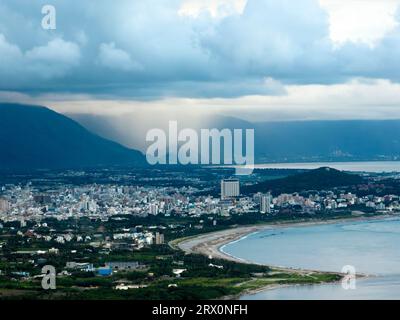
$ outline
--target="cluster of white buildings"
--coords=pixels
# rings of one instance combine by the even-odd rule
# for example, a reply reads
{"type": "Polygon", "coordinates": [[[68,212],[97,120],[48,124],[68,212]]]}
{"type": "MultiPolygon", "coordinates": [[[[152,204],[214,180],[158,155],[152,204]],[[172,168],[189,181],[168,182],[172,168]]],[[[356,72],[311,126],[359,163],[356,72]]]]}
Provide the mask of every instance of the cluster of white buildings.
{"type": "Polygon", "coordinates": [[[281,194],[275,197],[268,193],[258,193],[251,197],[242,196],[240,192],[240,183],[238,179],[227,179],[221,181],[220,197],[210,196],[196,196],[198,190],[192,187],[144,187],[94,184],[74,187],[61,185],[57,188],[42,190],[36,189],[29,184],[25,186],[6,185],[2,187],[0,195],[0,221],[21,221],[21,224],[29,220],[39,222],[46,217],[54,217],[61,220],[73,217],[77,218],[82,217],[98,218],[105,221],[115,215],[132,215],[142,217],[161,214],[167,216],[172,214],[186,216],[217,215],[226,216],[251,212],[259,212],[266,214],[282,212],[282,208],[289,210],[292,206],[298,211],[307,213],[343,209],[355,206],[363,206],[370,209],[379,210],[395,211],[399,210],[399,197],[394,195],[382,197],[367,196],[359,197],[353,193],[339,194],[332,191],[315,192],[306,196],[297,193],[289,194],[281,194]]]}
{"type": "Polygon", "coordinates": [[[85,216],[107,220],[109,216],[128,214],[144,217],[152,215],[188,212],[190,208],[189,201],[191,194],[198,190],[186,187],[178,188],[158,187],[141,187],[98,185],[96,184],[78,187],[61,186],[57,189],[47,190],[37,190],[29,184],[23,187],[11,185],[3,187],[0,197],[0,219],[4,221],[25,220],[34,220],[39,221],[45,217],[51,216],[61,220],[73,217],[81,217],[85,216]]]}
{"type": "Polygon", "coordinates": [[[65,244],[71,242],[84,242],[95,247],[101,247],[107,249],[112,249],[116,246],[124,244],[125,248],[134,249],[139,249],[153,244],[160,245],[165,243],[164,234],[160,232],[152,232],[148,230],[144,230],[143,232],[137,232],[133,229],[123,229],[111,236],[104,237],[99,234],[95,234],[91,236],[87,235],[82,235],[70,233],[64,233],[52,232],[52,229],[47,231],[43,235],[39,230],[46,230],[47,226],[44,222],[43,224],[37,224],[27,231],[23,233],[20,229],[16,233],[17,236],[28,238],[33,238],[47,242],[52,242],[60,244],[65,244]]]}
{"type": "Polygon", "coordinates": [[[185,216],[199,216],[204,214],[225,215],[250,212],[259,210],[259,204],[254,202],[252,198],[240,197],[240,191],[239,180],[230,179],[221,181],[222,192],[221,197],[205,196],[196,196],[197,189],[190,187],[138,187],[111,185],[100,185],[96,184],[76,187],[61,186],[57,189],[45,190],[38,190],[29,185],[21,187],[11,185],[4,187],[0,197],[3,208],[0,212],[0,220],[7,221],[26,221],[31,220],[39,222],[45,217],[54,217],[60,220],[64,220],[72,217],[77,218],[82,217],[99,218],[105,221],[115,215],[132,215],[142,217],[161,214],[167,216],[173,214],[185,216]]]}
{"type": "Polygon", "coordinates": [[[343,209],[355,209],[370,208],[379,211],[395,212],[400,210],[399,196],[393,195],[389,195],[381,197],[372,195],[359,197],[353,193],[339,193],[337,194],[331,191],[324,191],[311,194],[307,197],[302,196],[297,193],[291,194],[282,194],[272,199],[272,208],[282,208],[294,206],[299,206],[305,212],[313,213],[313,212],[343,209]]]}

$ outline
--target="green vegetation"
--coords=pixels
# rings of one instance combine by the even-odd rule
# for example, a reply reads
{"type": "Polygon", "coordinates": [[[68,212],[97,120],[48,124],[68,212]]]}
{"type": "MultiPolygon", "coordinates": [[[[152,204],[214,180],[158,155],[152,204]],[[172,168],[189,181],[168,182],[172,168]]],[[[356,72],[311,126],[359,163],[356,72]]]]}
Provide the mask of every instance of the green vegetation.
{"type": "MultiPolygon", "coordinates": [[[[62,232],[66,230],[74,234],[87,235],[95,240],[95,234],[100,234],[104,238],[123,228],[131,228],[139,226],[147,226],[168,227],[163,230],[167,241],[172,241],[172,245],[154,245],[137,250],[107,250],[93,246],[88,242],[68,242],[61,244],[54,241],[18,236],[11,223],[4,223],[4,227],[0,232],[0,241],[3,245],[0,249],[0,299],[149,299],[153,300],[164,299],[213,299],[225,296],[236,296],[242,293],[268,286],[288,284],[313,284],[340,280],[340,275],[315,272],[306,274],[294,271],[284,271],[270,268],[266,266],[239,263],[218,259],[210,259],[205,256],[194,254],[186,254],[177,248],[176,244],[183,239],[208,232],[221,230],[239,225],[251,225],[265,223],[302,222],[338,218],[348,218],[352,216],[350,211],[340,211],[325,215],[301,215],[289,214],[285,216],[262,215],[258,213],[250,213],[228,217],[177,217],[173,216],[167,217],[160,216],[150,217],[148,221],[142,218],[127,216],[118,216],[106,222],[87,218],[60,221],[51,218],[45,220],[48,228],[62,232]],[[68,261],[91,263],[96,268],[110,261],[136,261],[143,265],[141,269],[115,272],[110,276],[100,276],[93,272],[76,271],[68,270],[69,274],[57,275],[57,290],[44,291],[41,287],[41,279],[35,276],[40,275],[42,265],[54,265],[58,273],[64,270],[68,261]],[[116,287],[122,284],[132,287],[126,290],[117,290],[116,287]],[[48,253],[49,248],[58,248],[58,253],[48,253]],[[177,269],[184,269],[179,277],[173,272],[177,269]],[[38,249],[47,252],[38,255],[38,249]],[[217,226],[212,225],[213,220],[217,220],[217,226]],[[17,273],[28,272],[29,276],[17,273]],[[201,228],[191,227],[201,225],[201,228]]],[[[26,227],[17,229],[24,233],[32,227],[29,223],[26,227]]]]}
{"type": "MultiPolygon", "coordinates": [[[[239,263],[218,259],[211,260],[205,256],[194,254],[185,254],[181,251],[173,249],[167,245],[162,246],[156,246],[136,252],[115,252],[109,255],[94,253],[90,260],[94,260],[98,265],[109,259],[124,261],[134,260],[146,263],[147,267],[143,270],[121,271],[105,277],[95,275],[93,272],[74,272],[70,275],[58,275],[57,280],[57,289],[49,291],[41,290],[41,279],[23,278],[13,280],[8,277],[0,277],[0,299],[111,299],[155,300],[164,299],[170,300],[209,299],[220,298],[224,296],[235,296],[247,291],[278,284],[311,284],[338,280],[341,276],[333,274],[317,273],[302,274],[297,272],[283,272],[265,266],[239,263]],[[117,284],[134,285],[138,287],[125,290],[116,290],[117,284]],[[173,272],[173,269],[185,269],[178,278],[173,272]]],[[[61,266],[63,263],[62,254],[57,257],[61,266]]],[[[6,263],[2,262],[3,268],[6,263]]]]}
{"type": "Polygon", "coordinates": [[[272,191],[273,194],[277,195],[283,193],[289,193],[298,192],[306,190],[317,190],[330,189],[335,187],[350,186],[366,183],[364,179],[358,175],[344,172],[335,169],[324,167],[317,169],[308,171],[279,179],[269,180],[258,183],[244,188],[245,192],[251,193],[272,191]]]}

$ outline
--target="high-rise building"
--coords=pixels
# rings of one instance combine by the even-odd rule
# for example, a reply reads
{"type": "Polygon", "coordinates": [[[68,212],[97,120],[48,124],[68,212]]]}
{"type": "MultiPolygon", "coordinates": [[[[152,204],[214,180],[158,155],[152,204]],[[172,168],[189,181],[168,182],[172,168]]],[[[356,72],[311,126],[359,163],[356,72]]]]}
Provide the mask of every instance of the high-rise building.
{"type": "Polygon", "coordinates": [[[265,194],[260,197],[260,212],[263,213],[271,213],[271,207],[272,197],[270,193],[266,194],[265,194]]]}
{"type": "Polygon", "coordinates": [[[0,199],[0,212],[3,213],[4,213],[10,210],[10,205],[8,201],[9,200],[4,199],[0,199]]]}
{"type": "Polygon", "coordinates": [[[228,179],[224,180],[221,180],[221,199],[231,198],[234,197],[238,197],[240,194],[240,189],[239,180],[237,179],[228,179]]]}
{"type": "Polygon", "coordinates": [[[96,212],[98,208],[96,201],[90,199],[90,198],[86,196],[84,197],[83,197],[80,203],[80,209],[85,211],[96,212]]]}
{"type": "Polygon", "coordinates": [[[158,232],[156,232],[155,239],[156,246],[157,245],[165,244],[164,243],[164,234],[162,234],[158,232]]]}
{"type": "Polygon", "coordinates": [[[159,206],[156,204],[153,203],[149,205],[149,214],[154,215],[158,215],[159,211],[159,206]]]}

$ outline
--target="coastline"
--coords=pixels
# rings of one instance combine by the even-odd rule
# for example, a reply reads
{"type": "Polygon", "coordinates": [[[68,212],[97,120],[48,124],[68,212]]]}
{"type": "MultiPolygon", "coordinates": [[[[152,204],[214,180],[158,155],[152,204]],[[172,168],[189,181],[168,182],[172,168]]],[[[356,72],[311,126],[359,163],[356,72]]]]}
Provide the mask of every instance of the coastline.
{"type": "Polygon", "coordinates": [[[333,271],[316,270],[292,268],[288,266],[273,266],[250,261],[233,256],[221,250],[222,247],[228,244],[242,239],[252,234],[268,229],[275,229],[291,227],[300,227],[351,222],[357,222],[378,220],[396,217],[396,215],[381,215],[377,216],[365,217],[361,216],[357,217],[321,220],[309,221],[290,221],[269,223],[254,225],[235,227],[214,232],[206,233],[191,237],[174,240],[170,244],[171,246],[182,250],[187,253],[192,253],[201,254],[209,257],[243,263],[265,265],[276,269],[309,272],[322,272],[333,273],[333,271]]]}
{"type": "MultiPolygon", "coordinates": [[[[370,221],[379,220],[396,217],[396,215],[378,215],[380,216],[365,217],[361,216],[355,217],[324,220],[308,221],[293,221],[272,223],[268,223],[257,225],[235,227],[219,231],[199,235],[187,238],[179,239],[170,243],[170,245],[187,253],[192,253],[204,255],[209,257],[241,263],[255,264],[268,266],[278,272],[293,272],[297,274],[321,273],[328,274],[342,274],[337,272],[322,270],[317,270],[293,268],[289,266],[276,266],[253,262],[230,255],[223,251],[223,247],[228,244],[243,239],[252,234],[268,229],[272,229],[292,227],[300,227],[318,225],[334,224],[338,223],[355,222],[370,221]]],[[[263,291],[285,287],[298,285],[302,284],[273,284],[257,288],[246,290],[239,294],[234,296],[226,296],[221,299],[237,299],[246,294],[254,294],[263,291]]],[[[374,275],[362,274],[356,274],[361,278],[370,277],[374,275]]]]}

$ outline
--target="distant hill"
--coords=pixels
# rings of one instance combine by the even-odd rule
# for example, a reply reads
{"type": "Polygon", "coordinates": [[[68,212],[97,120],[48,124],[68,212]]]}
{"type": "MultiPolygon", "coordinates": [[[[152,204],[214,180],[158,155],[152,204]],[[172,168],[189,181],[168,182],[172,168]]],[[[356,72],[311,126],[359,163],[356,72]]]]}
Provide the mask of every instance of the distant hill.
{"type": "Polygon", "coordinates": [[[369,160],[400,160],[400,120],[345,120],[343,121],[306,121],[276,122],[254,123],[256,157],[260,162],[273,161],[346,161],[369,160]]]}
{"type": "Polygon", "coordinates": [[[255,157],[257,163],[278,162],[343,161],[378,160],[400,160],[400,120],[343,120],[321,121],[295,121],[263,122],[249,122],[228,117],[219,117],[211,121],[216,128],[253,128],[255,132],[255,157]]]}
{"type": "MultiPolygon", "coordinates": [[[[204,128],[255,129],[255,157],[257,163],[279,162],[343,161],[378,160],[400,160],[400,120],[346,120],[324,121],[250,122],[231,117],[219,116],[213,116],[200,120],[194,126],[189,119],[178,124],[182,128],[187,127],[197,129],[204,128]]],[[[128,145],[134,140],[131,136],[140,137],[139,141],[145,141],[145,135],[146,131],[141,121],[137,120],[133,114],[128,124],[134,126],[135,130],[115,125],[123,122],[113,117],[106,117],[91,115],[69,115],[90,130],[100,135],[122,143],[128,145]]],[[[134,147],[143,148],[139,143],[134,147]]],[[[124,114],[124,119],[128,118],[124,114]]]]}
{"type": "Polygon", "coordinates": [[[16,104],[0,103],[0,169],[54,169],[95,167],[104,166],[120,166],[145,165],[145,156],[137,151],[126,148],[119,144],[93,134],[76,122],[47,108],[39,106],[32,106],[16,104]]]}
{"type": "Polygon", "coordinates": [[[271,191],[275,194],[299,192],[307,190],[320,190],[334,188],[334,187],[349,186],[363,183],[364,179],[358,175],[344,172],[332,168],[324,167],[293,175],[280,179],[264,181],[255,185],[244,187],[242,191],[245,193],[266,192],[271,191]]]}

